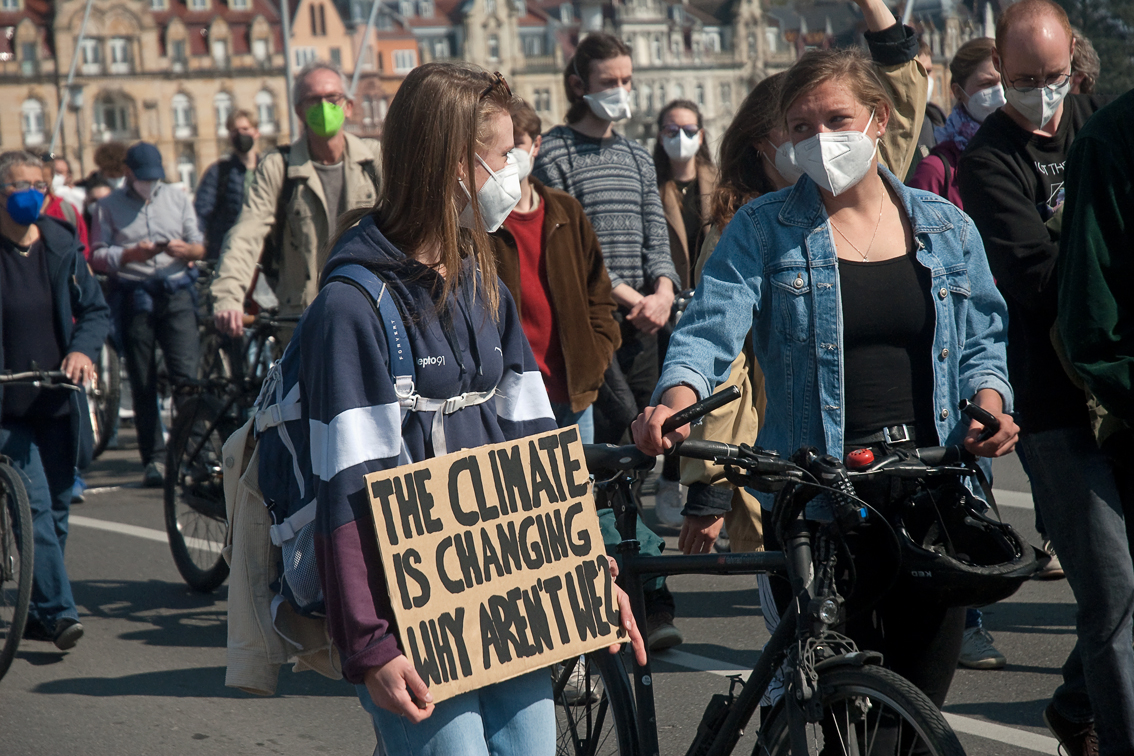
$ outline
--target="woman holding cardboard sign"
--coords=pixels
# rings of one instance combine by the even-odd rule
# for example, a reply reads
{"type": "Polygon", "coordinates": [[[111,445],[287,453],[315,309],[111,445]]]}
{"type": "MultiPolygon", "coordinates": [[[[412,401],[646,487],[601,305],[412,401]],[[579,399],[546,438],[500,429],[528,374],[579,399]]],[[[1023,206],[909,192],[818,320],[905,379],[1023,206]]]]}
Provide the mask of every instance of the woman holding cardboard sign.
{"type": "MultiPolygon", "coordinates": [[[[391,104],[384,137],[382,190],[376,208],[341,219],[342,232],[323,271],[320,292],[295,333],[304,357],[298,378],[304,416],[309,428],[316,501],[315,544],[329,630],[341,656],[344,676],[355,685],[387,752],[397,754],[531,754],[554,750],[555,719],[548,672],[533,672],[434,703],[430,691],[399,644],[364,476],[458,451],[556,429],[542,381],[511,297],[499,284],[488,234],[499,226],[519,198],[511,117],[512,94],[502,76],[468,65],[434,63],[413,70],[391,104]],[[414,357],[414,382],[395,381],[389,337],[369,289],[342,281],[345,265],[361,266],[376,275],[401,313],[400,337],[414,357]]],[[[643,660],[644,648],[624,595],[615,590],[624,626],[643,660]]]]}

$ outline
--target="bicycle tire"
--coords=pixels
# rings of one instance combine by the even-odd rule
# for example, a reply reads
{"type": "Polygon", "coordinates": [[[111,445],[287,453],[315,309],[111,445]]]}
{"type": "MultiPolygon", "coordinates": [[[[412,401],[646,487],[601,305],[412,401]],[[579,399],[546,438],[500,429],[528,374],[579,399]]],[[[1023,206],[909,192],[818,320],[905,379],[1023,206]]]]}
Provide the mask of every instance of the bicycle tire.
{"type": "Polygon", "coordinates": [[[215,380],[232,380],[235,376],[230,354],[231,342],[219,333],[210,329],[202,333],[199,353],[200,357],[198,365],[198,379],[204,381],[215,380]]]}
{"type": "Polygon", "coordinates": [[[17,471],[7,463],[0,463],[0,495],[4,499],[0,509],[0,678],[4,677],[14,658],[25,628],[31,595],[34,567],[34,542],[32,516],[27,494],[17,471]]]}
{"type": "MultiPolygon", "coordinates": [[[[614,654],[602,650],[585,656],[586,674],[574,700],[569,694],[570,686],[560,687],[556,685],[564,673],[571,675],[575,669],[566,669],[567,664],[552,667],[553,696],[555,700],[556,720],[556,756],[637,756],[641,749],[638,735],[634,699],[630,680],[623,661],[624,653],[614,654]]],[[[576,667],[579,660],[575,660],[571,667],[576,667]]]]}
{"type": "Polygon", "coordinates": [[[217,398],[207,394],[189,398],[181,406],[174,423],[168,448],[164,486],[164,509],[167,533],[174,562],[181,576],[193,590],[205,593],[213,591],[222,584],[229,574],[229,566],[221,554],[228,528],[224,503],[222,445],[234,429],[223,417],[206,439],[203,435],[220,415],[224,404],[217,398]],[[203,438],[198,454],[191,456],[194,449],[203,438]]]}
{"type": "MultiPolygon", "coordinates": [[[[965,751],[939,710],[916,686],[893,671],[879,667],[837,667],[820,671],[818,685],[825,716],[821,723],[807,725],[809,746],[816,746],[815,754],[831,754],[859,753],[865,756],[888,756],[893,753],[913,753],[934,756],[965,756],[965,751]],[[841,740],[830,747],[821,747],[833,736],[841,740]],[[896,733],[892,724],[882,729],[882,721],[897,722],[896,733]],[[852,729],[855,735],[853,744],[847,736],[852,729]]],[[[787,718],[782,702],[775,707],[762,727],[753,756],[785,756],[792,751],[787,718]]]]}
{"type": "Polygon", "coordinates": [[[88,388],[88,400],[94,437],[93,459],[97,459],[107,448],[120,407],[121,397],[121,364],[119,356],[109,339],[104,345],[97,363],[96,382],[93,388],[88,388]]]}

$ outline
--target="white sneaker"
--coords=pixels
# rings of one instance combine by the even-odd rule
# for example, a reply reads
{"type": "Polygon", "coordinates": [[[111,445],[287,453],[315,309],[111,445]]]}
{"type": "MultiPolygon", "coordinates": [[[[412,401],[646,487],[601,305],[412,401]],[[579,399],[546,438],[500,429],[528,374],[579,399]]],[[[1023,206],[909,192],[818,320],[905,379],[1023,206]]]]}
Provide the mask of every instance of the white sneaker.
{"type": "Polygon", "coordinates": [[[965,629],[959,662],[961,666],[972,669],[1000,669],[1006,665],[1006,657],[993,646],[992,636],[981,626],[965,629]]]}
{"type": "Polygon", "coordinates": [[[672,481],[661,478],[658,483],[658,489],[655,499],[655,514],[660,524],[670,527],[680,528],[683,523],[683,517],[681,513],[684,505],[685,493],[686,488],[676,481],[672,481]]]}
{"type": "Polygon", "coordinates": [[[1038,580],[1057,580],[1066,576],[1056,553],[1050,539],[1044,539],[1042,543],[1042,550],[1046,552],[1050,556],[1050,560],[1045,566],[1035,573],[1034,578],[1038,580]]]}

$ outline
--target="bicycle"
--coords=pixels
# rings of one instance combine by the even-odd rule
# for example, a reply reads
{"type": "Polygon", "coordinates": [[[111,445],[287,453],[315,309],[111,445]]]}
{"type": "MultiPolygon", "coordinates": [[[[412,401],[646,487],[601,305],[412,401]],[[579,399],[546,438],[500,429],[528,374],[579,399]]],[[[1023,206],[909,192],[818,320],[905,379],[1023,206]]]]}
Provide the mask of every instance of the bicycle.
{"type": "Polygon", "coordinates": [[[179,399],[168,446],[164,487],[164,513],[167,533],[173,558],[178,571],[189,586],[198,592],[212,592],[228,577],[229,567],[222,554],[228,527],[223,488],[222,447],[226,439],[244,423],[270,366],[283,353],[277,334],[282,329],[292,329],[299,318],[262,314],[258,316],[245,316],[246,338],[240,359],[231,364],[231,375],[213,375],[180,385],[176,390],[179,399]]]}
{"type": "MultiPolygon", "coordinates": [[[[30,602],[34,569],[34,541],[32,516],[29,499],[19,473],[6,456],[0,455],[0,498],[4,502],[0,509],[0,678],[4,677],[13,660],[25,628],[30,602]]],[[[52,387],[81,390],[78,386],[63,382],[68,380],[66,375],[59,371],[29,371],[0,375],[0,385],[23,384],[39,387],[52,387]]]]}
{"type": "MultiPolygon", "coordinates": [[[[587,466],[595,478],[596,507],[613,507],[622,539],[619,584],[629,594],[635,616],[644,616],[643,575],[786,573],[795,599],[781,610],[781,619],[747,680],[733,678],[728,695],[712,696],[686,756],[721,756],[732,753],[764,695],[782,669],[783,695],[759,725],[754,755],[926,753],[938,756],[964,756],[963,748],[937,708],[913,684],[882,666],[880,653],[859,650],[853,641],[833,630],[845,617],[847,605],[837,586],[835,565],[847,552],[841,549],[842,537],[880,514],[854,495],[853,481],[902,479],[917,485],[929,479],[961,479],[977,474],[972,455],[960,447],[931,447],[890,455],[863,468],[850,471],[837,460],[804,447],[789,460],[762,449],[689,439],[678,446],[675,453],[725,464],[729,481],[777,494],[769,522],[784,545],[784,551],[680,556],[642,556],[633,527],[637,508],[632,487],[656,462],[632,446],[586,445],[587,466]],[[806,518],[806,504],[821,492],[827,494],[835,519],[821,522],[806,518]]],[[[627,669],[625,654],[598,653],[585,656],[585,691],[570,702],[565,691],[579,661],[569,662],[552,677],[558,724],[557,753],[593,756],[602,753],[655,756],[659,752],[651,663],[627,669]]],[[[666,425],[667,431],[685,424],[740,394],[734,391],[718,394],[675,415],[666,425]]],[[[996,419],[963,401],[961,410],[995,431],[996,419]]]]}

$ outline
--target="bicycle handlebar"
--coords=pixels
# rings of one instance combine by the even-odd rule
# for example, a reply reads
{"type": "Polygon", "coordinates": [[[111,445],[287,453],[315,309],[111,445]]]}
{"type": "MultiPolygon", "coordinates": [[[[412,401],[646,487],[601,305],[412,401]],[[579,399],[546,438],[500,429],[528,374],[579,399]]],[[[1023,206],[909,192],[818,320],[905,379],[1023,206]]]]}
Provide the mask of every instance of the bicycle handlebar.
{"type": "Polygon", "coordinates": [[[662,434],[671,432],[685,425],[698,419],[720,407],[739,399],[742,394],[737,386],[731,386],[726,389],[714,394],[675,413],[665,421],[662,427],[662,434]]]}
{"type": "Polygon", "coordinates": [[[0,384],[21,383],[32,384],[38,387],[51,388],[63,388],[71,390],[79,390],[80,387],[70,382],[69,377],[61,371],[48,371],[37,370],[18,373],[6,373],[0,374],[0,384]]]}

